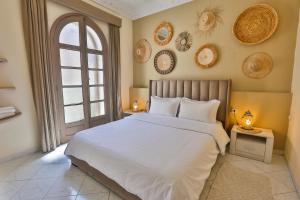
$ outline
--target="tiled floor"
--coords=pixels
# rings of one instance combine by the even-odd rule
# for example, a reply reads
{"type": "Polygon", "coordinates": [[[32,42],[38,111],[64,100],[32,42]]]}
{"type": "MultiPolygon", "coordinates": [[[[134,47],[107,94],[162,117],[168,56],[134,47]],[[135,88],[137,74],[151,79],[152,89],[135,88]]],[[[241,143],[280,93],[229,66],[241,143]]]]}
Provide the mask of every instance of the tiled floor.
{"type": "MultiPolygon", "coordinates": [[[[62,146],[53,152],[48,154],[42,154],[38,153],[19,159],[0,164],[0,200],[25,200],[29,199],[36,200],[120,200],[120,198],[82,172],[77,168],[73,167],[67,157],[64,156],[63,153],[65,146],[62,146]]],[[[270,178],[272,185],[274,200],[300,200],[296,192],[288,169],[283,156],[274,156],[272,164],[270,165],[240,157],[226,154],[225,161],[249,171],[257,173],[262,173],[270,178]]]]}

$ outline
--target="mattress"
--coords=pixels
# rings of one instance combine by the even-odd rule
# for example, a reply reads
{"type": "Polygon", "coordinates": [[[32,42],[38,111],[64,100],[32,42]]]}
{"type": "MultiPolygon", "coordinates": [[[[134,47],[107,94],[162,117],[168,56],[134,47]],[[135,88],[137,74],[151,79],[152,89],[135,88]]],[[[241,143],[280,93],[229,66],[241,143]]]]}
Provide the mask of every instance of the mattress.
{"type": "Polygon", "coordinates": [[[197,121],[157,115],[145,113],[139,113],[118,121],[96,127],[82,131],[76,134],[69,143],[64,154],[73,156],[88,163],[91,166],[113,180],[129,192],[136,195],[144,200],[194,200],[198,199],[201,192],[219,153],[225,153],[225,148],[229,139],[221,123],[210,124],[197,121]]]}

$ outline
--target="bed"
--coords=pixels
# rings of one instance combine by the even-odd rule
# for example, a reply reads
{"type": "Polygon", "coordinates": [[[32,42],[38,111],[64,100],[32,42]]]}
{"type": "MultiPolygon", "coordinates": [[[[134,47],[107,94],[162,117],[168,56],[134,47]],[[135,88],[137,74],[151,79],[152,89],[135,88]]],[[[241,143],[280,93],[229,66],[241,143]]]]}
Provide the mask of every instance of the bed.
{"type": "Polygon", "coordinates": [[[225,147],[229,140],[224,128],[226,128],[228,123],[227,118],[228,114],[231,84],[231,80],[151,80],[149,87],[150,96],[169,97],[186,97],[191,99],[204,101],[214,99],[221,101],[217,116],[218,123],[213,124],[180,118],[143,113],[133,115],[121,120],[82,131],[76,134],[67,146],[65,154],[69,156],[74,164],[124,199],[133,200],[197,200],[201,192],[219,153],[225,153],[225,147]]]}

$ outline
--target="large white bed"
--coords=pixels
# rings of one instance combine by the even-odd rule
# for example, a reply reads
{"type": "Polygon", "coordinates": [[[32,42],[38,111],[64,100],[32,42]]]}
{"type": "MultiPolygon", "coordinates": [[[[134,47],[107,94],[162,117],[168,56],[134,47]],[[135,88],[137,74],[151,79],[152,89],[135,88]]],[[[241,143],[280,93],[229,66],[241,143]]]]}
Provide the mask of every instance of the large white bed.
{"type": "Polygon", "coordinates": [[[77,133],[69,143],[65,152],[65,154],[78,161],[82,161],[94,171],[98,172],[122,188],[132,196],[123,195],[116,190],[116,192],[124,198],[131,199],[156,200],[197,200],[216,160],[219,153],[225,154],[226,143],[230,142],[221,122],[213,123],[206,123],[198,121],[180,118],[144,113],[139,113],[115,122],[85,130],[77,133]]]}
{"type": "Polygon", "coordinates": [[[223,128],[221,123],[211,124],[197,121],[157,115],[151,114],[135,114],[122,120],[79,132],[69,143],[65,153],[85,161],[91,166],[109,177],[131,193],[145,200],[194,200],[198,199],[204,185],[205,181],[208,177],[213,166],[220,151],[224,152],[226,144],[228,143],[229,139],[223,128]]]}

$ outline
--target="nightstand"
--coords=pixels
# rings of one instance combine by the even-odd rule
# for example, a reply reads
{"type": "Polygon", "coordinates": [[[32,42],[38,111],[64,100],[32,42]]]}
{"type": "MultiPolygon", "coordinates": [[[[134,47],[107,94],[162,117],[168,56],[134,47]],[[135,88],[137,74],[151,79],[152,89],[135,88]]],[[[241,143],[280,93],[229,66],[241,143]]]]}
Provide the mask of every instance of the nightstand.
{"type": "Polygon", "coordinates": [[[271,163],[272,157],[274,138],[273,131],[270,129],[266,129],[258,128],[262,131],[259,133],[252,133],[249,131],[239,129],[237,125],[236,125],[232,128],[231,132],[230,153],[233,154],[265,162],[266,163],[271,163]]]}
{"type": "Polygon", "coordinates": [[[131,110],[127,110],[123,111],[123,117],[126,117],[136,113],[145,113],[145,111],[142,111],[134,112],[131,110]]]}

